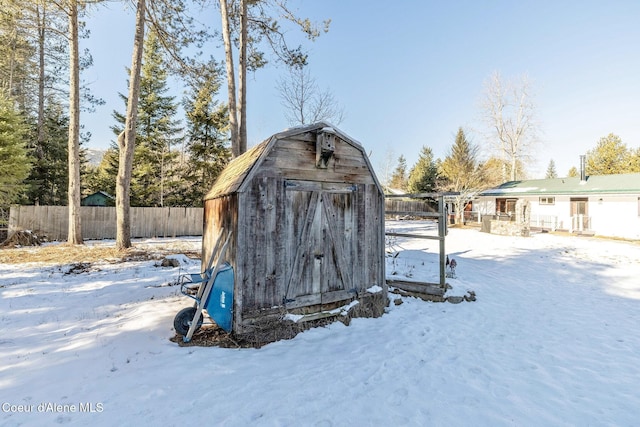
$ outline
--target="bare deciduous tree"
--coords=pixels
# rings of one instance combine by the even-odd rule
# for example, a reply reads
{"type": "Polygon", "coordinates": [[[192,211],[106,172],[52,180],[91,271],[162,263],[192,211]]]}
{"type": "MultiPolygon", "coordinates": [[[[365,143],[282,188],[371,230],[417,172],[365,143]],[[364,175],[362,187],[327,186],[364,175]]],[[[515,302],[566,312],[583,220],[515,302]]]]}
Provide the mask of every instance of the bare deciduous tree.
{"type": "Polygon", "coordinates": [[[327,89],[323,91],[319,90],[315,79],[311,76],[310,72],[306,67],[297,66],[297,65],[289,68],[288,76],[279,79],[277,83],[277,88],[280,94],[282,104],[285,109],[285,114],[287,119],[291,125],[301,125],[313,123],[320,121],[327,121],[338,126],[344,120],[344,112],[343,108],[339,106],[331,91],[327,89]]]}
{"type": "Polygon", "coordinates": [[[490,131],[489,139],[495,152],[510,165],[510,179],[513,181],[517,179],[518,163],[529,159],[538,140],[538,125],[536,121],[536,111],[532,96],[530,83],[526,75],[520,77],[518,81],[505,81],[497,71],[485,83],[485,91],[481,106],[483,116],[490,131]]]}
{"type": "MultiPolygon", "coordinates": [[[[298,18],[287,6],[287,0],[219,0],[222,25],[222,34],[225,50],[229,113],[229,123],[233,156],[236,157],[246,151],[247,146],[246,107],[247,101],[246,84],[247,70],[254,70],[264,66],[267,62],[259,47],[262,41],[269,46],[277,58],[289,66],[306,64],[307,56],[300,47],[292,49],[287,45],[283,31],[274,16],[278,16],[296,25],[306,34],[308,39],[313,40],[320,35],[320,30],[307,19],[298,18]],[[235,67],[232,56],[235,42],[239,53],[239,70],[236,82],[235,67]]],[[[328,31],[330,19],[324,22],[324,32],[328,31]]]]}
{"type": "MultiPolygon", "coordinates": [[[[391,183],[391,178],[396,160],[397,160],[396,155],[394,151],[391,147],[387,147],[385,152],[378,165],[378,175],[380,178],[381,182],[385,187],[389,187],[391,183]]],[[[371,154],[368,156],[371,157],[371,154]]]]}

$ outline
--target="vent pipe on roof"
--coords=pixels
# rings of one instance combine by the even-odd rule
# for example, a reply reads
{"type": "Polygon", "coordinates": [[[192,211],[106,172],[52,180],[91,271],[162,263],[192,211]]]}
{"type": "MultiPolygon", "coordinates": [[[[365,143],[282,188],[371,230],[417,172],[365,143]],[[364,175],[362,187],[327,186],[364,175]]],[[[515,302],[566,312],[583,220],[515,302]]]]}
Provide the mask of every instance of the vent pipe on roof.
{"type": "Polygon", "coordinates": [[[580,182],[582,183],[586,182],[586,155],[580,155],[580,182]]]}

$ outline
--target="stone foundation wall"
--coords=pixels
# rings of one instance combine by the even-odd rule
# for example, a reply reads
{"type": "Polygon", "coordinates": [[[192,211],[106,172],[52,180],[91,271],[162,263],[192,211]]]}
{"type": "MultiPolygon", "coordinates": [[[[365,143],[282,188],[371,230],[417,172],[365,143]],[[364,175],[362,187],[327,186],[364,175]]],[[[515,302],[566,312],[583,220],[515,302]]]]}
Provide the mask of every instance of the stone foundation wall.
{"type": "Polygon", "coordinates": [[[508,221],[492,220],[491,223],[490,232],[494,234],[511,236],[515,236],[530,237],[530,228],[528,224],[519,224],[513,221],[508,221]]]}

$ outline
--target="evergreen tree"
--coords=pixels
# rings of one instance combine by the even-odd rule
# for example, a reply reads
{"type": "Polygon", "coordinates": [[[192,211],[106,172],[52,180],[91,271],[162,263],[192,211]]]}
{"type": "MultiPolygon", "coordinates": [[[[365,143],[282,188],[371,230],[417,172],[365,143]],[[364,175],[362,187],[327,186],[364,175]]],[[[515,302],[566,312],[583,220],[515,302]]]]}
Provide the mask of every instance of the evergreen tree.
{"type": "Polygon", "coordinates": [[[85,184],[86,194],[91,194],[100,191],[104,191],[113,196],[115,193],[116,178],[118,170],[118,152],[117,147],[110,147],[105,153],[100,163],[97,167],[89,168],[84,182],[85,184]]]}
{"type": "MultiPolygon", "coordinates": [[[[160,45],[154,31],[150,31],[145,43],[141,76],[135,147],[131,185],[131,206],[165,206],[164,198],[178,183],[175,174],[177,153],[171,149],[180,142],[179,134],[183,129],[179,127],[180,121],[175,119],[178,107],[174,96],[165,95],[169,89],[167,82],[168,75],[160,49],[160,45]]],[[[113,115],[120,125],[112,127],[116,135],[120,134],[126,117],[115,111],[113,115]]],[[[122,99],[126,102],[126,97],[121,95],[122,99]]]]}
{"type": "Polygon", "coordinates": [[[448,155],[442,163],[440,169],[440,175],[446,179],[446,186],[453,191],[462,191],[472,188],[477,188],[479,184],[479,176],[477,166],[477,146],[471,145],[466,138],[463,129],[459,128],[455,141],[450,150],[448,155]]]}
{"type": "Polygon", "coordinates": [[[204,197],[217,177],[228,162],[231,156],[229,145],[228,126],[229,115],[226,107],[214,99],[220,88],[220,78],[221,70],[218,64],[212,60],[207,66],[203,67],[200,74],[201,78],[192,81],[184,101],[187,120],[187,137],[186,141],[187,161],[183,168],[183,180],[182,203],[189,206],[202,206],[204,197]]]}
{"type": "Polygon", "coordinates": [[[31,165],[29,158],[27,149],[24,143],[25,137],[27,133],[27,127],[24,122],[23,118],[14,108],[12,100],[0,92],[0,164],[4,165],[0,169],[0,206],[5,207],[18,201],[25,189],[24,181],[28,176],[31,165]]]}
{"type": "Polygon", "coordinates": [[[437,165],[434,159],[432,149],[424,145],[418,160],[409,173],[408,184],[408,191],[412,193],[431,192],[435,191],[438,177],[437,165]]]}
{"type": "MultiPolygon", "coordinates": [[[[41,142],[37,144],[35,148],[38,152],[34,161],[34,166],[28,179],[29,185],[28,197],[32,203],[46,205],[68,205],[68,140],[69,118],[64,113],[61,106],[53,106],[45,110],[44,135],[41,142]]],[[[38,132],[34,126],[33,133],[38,132]]]]}
{"type": "MultiPolygon", "coordinates": [[[[38,0],[0,0],[0,86],[6,88],[16,103],[19,111],[23,112],[29,127],[28,146],[34,166],[27,181],[29,185],[26,203],[68,205],[69,188],[65,188],[69,183],[69,134],[71,113],[76,110],[90,110],[93,105],[103,103],[88,92],[87,87],[79,87],[79,99],[83,103],[77,106],[69,98],[70,91],[71,41],[75,36],[70,19],[77,11],[79,19],[84,15],[84,2],[54,2],[38,0]]],[[[72,140],[74,167],[78,162],[82,172],[81,134],[76,138],[76,131],[80,131],[79,124],[74,121],[72,140]]],[[[86,51],[82,54],[78,51],[78,71],[92,65],[92,58],[86,51]]],[[[83,24],[80,20],[76,26],[78,38],[84,38],[89,34],[83,30],[83,24]]],[[[74,183],[74,192],[79,187],[79,183],[74,183]]]]}
{"type": "Polygon", "coordinates": [[[407,176],[407,166],[405,157],[402,154],[398,159],[398,163],[391,176],[389,185],[391,189],[400,190],[406,191],[408,183],[407,176]]]}
{"type": "Polygon", "coordinates": [[[553,159],[551,159],[548,166],[545,177],[547,179],[551,179],[559,177],[557,175],[555,163],[553,159]]]}
{"type": "Polygon", "coordinates": [[[610,133],[609,135],[600,139],[597,145],[594,149],[587,152],[587,158],[586,171],[587,175],[601,175],[625,173],[630,172],[631,168],[631,163],[632,157],[630,152],[619,136],[610,133]]]}
{"type": "Polygon", "coordinates": [[[466,206],[482,188],[482,174],[477,162],[477,155],[478,147],[469,143],[462,128],[459,128],[455,141],[450,150],[448,155],[439,167],[440,175],[443,179],[439,187],[458,193],[455,197],[456,224],[463,221],[462,214],[466,206]]]}

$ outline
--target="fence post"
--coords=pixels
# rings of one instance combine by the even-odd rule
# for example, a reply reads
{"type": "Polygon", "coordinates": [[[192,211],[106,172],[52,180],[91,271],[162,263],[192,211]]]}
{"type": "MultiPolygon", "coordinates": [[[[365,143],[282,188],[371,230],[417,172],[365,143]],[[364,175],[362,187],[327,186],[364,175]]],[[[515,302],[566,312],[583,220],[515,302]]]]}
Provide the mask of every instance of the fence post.
{"type": "Polygon", "coordinates": [[[444,287],[446,284],[446,270],[445,238],[447,231],[447,223],[448,219],[447,211],[444,204],[444,197],[441,193],[438,197],[438,209],[439,213],[438,226],[439,248],[440,280],[440,286],[444,287]]]}

